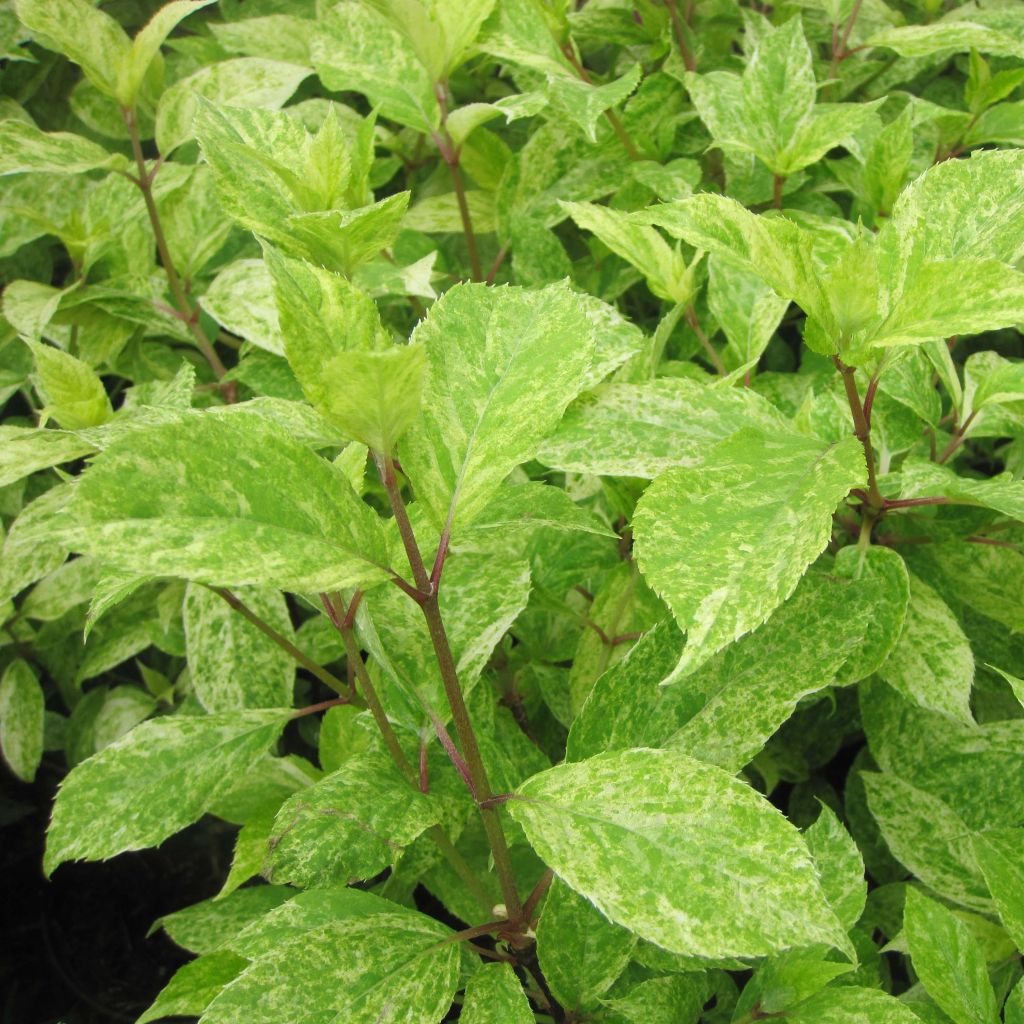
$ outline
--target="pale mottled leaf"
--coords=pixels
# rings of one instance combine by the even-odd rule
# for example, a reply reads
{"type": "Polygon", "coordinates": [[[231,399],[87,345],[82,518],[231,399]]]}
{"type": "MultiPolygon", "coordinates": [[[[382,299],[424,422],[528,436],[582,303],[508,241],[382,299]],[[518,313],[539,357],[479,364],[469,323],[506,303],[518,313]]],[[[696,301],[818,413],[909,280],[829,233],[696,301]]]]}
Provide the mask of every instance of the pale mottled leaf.
{"type": "Polygon", "coordinates": [[[4,425],[0,429],[0,486],[5,486],[33,473],[77,459],[94,451],[94,447],[71,432],[4,425]]]}
{"type": "Polygon", "coordinates": [[[247,966],[248,960],[228,951],[216,951],[185,964],[178,970],[150,1006],[137,1020],[135,1024],[143,1024],[169,1017],[199,1017],[215,996],[247,966]]]}
{"type": "Polygon", "coordinates": [[[472,284],[455,286],[443,295],[416,328],[412,343],[426,347],[427,371],[423,397],[424,412],[400,445],[403,468],[437,525],[450,523],[454,531],[470,522],[481,511],[513,468],[534,456],[544,437],[551,431],[581,387],[581,378],[592,359],[594,330],[572,293],[563,283],[539,291],[472,284]]]}
{"type": "Polygon", "coordinates": [[[202,308],[227,330],[276,355],[284,355],[284,344],[278,321],[278,312],[273,290],[273,280],[263,261],[252,259],[234,261],[219,272],[202,298],[202,308]]]}
{"type": "Polygon", "coordinates": [[[741,366],[759,358],[778,327],[789,304],[788,300],[777,295],[762,279],[719,255],[709,260],[708,306],[726,337],[729,351],[733,352],[735,365],[741,366]]]}
{"type": "Polygon", "coordinates": [[[394,862],[401,850],[440,819],[431,798],[415,790],[385,754],[366,752],[347,759],[337,771],[290,797],[278,811],[268,847],[268,877],[277,882],[314,887],[371,878],[394,862]]]}
{"type": "Polygon", "coordinates": [[[981,869],[1004,927],[1018,949],[1024,946],[1024,858],[1022,854],[1020,829],[998,829],[975,834],[972,838],[974,854],[981,869]]]}
{"type": "Polygon", "coordinates": [[[258,919],[294,895],[295,891],[283,886],[260,885],[238,890],[225,898],[205,900],[159,918],[152,926],[151,933],[161,927],[176,944],[193,953],[202,955],[213,952],[233,937],[248,923],[258,919]]]}
{"type": "Polygon", "coordinates": [[[12,119],[0,121],[0,176],[28,172],[45,172],[65,174],[76,174],[93,170],[124,170],[129,164],[122,154],[111,153],[99,145],[78,135],[67,132],[44,133],[31,124],[12,119]]]}
{"type": "Polygon", "coordinates": [[[914,969],[928,993],[957,1024],[996,1024],[999,1020],[996,1001],[982,951],[967,926],[948,909],[910,887],[905,896],[904,927],[914,969]]]}
{"type": "Polygon", "coordinates": [[[901,497],[932,497],[943,496],[958,504],[977,505],[994,510],[1015,519],[1024,520],[1024,481],[1016,480],[1008,472],[984,479],[963,478],[950,468],[929,461],[908,459],[900,469],[901,497]]]}
{"type": "Polygon", "coordinates": [[[463,1006],[459,1019],[463,1024],[535,1024],[535,1018],[520,982],[511,966],[506,963],[493,963],[482,966],[467,982],[463,1006]]]}
{"type": "Polygon", "coordinates": [[[673,751],[635,750],[599,755],[582,762],[558,766],[525,782],[507,807],[539,854],[572,888],[592,901],[611,920],[672,952],[710,957],[763,955],[779,949],[819,942],[846,946],[841,926],[828,906],[807,849],[797,831],[757,793],[722,770],[673,751]]]}
{"type": "Polygon", "coordinates": [[[818,819],[803,834],[815,863],[827,898],[847,932],[857,923],[864,909],[867,896],[864,862],[855,841],[831,809],[823,804],[818,819]]]}
{"type": "Polygon", "coordinates": [[[25,339],[33,353],[40,387],[47,403],[45,412],[57,420],[61,426],[71,430],[102,425],[111,419],[113,413],[110,401],[102,382],[94,370],[82,361],[56,347],[25,339]]]}
{"type": "MultiPolygon", "coordinates": [[[[295,663],[291,656],[230,606],[219,594],[199,584],[189,584],[184,595],[183,614],[189,672],[196,697],[207,711],[216,712],[244,708],[264,708],[287,707],[292,703],[295,663]]],[[[279,592],[263,588],[240,588],[233,593],[258,617],[286,639],[294,643],[294,630],[284,597],[279,592]]]]}
{"type": "Polygon", "coordinates": [[[537,956],[546,981],[561,1005],[572,1012],[597,1009],[600,999],[626,968],[637,942],[634,933],[609,921],[586,899],[556,877],[549,891],[537,927],[537,956]]]}
{"type": "Polygon", "coordinates": [[[559,115],[566,116],[579,127],[590,142],[597,144],[597,125],[602,113],[621,104],[636,90],[641,78],[641,68],[639,64],[635,64],[619,78],[602,85],[586,82],[574,74],[548,74],[547,88],[550,104],[559,115]]]}
{"type": "Polygon", "coordinates": [[[664,599],[689,638],[675,676],[692,673],[715,652],[766,620],[772,611],[790,595],[809,564],[821,553],[831,534],[831,513],[850,489],[864,481],[863,449],[853,436],[823,449],[819,443],[797,436],[769,436],[743,430],[708,451],[703,466],[671,469],[656,479],[638,504],[634,522],[638,564],[651,586],[664,599]]]}
{"type": "Polygon", "coordinates": [[[982,24],[977,24],[968,19],[964,20],[942,20],[926,25],[910,25],[888,28],[873,34],[867,41],[867,45],[889,49],[906,58],[928,57],[939,54],[949,54],[974,50],[995,55],[1024,57],[1024,43],[1010,35],[982,24]]]}
{"type": "Polygon", "coordinates": [[[826,988],[805,1002],[786,1013],[786,1020],[792,1024],[920,1024],[920,1018],[902,1002],[878,989],[844,986],[836,986],[826,988]]]}
{"type": "Polygon", "coordinates": [[[969,642],[955,616],[939,595],[927,584],[911,574],[910,579],[910,598],[900,638],[887,659],[878,670],[881,677],[906,698],[928,708],[970,725],[975,722],[969,704],[974,675],[974,659],[969,642]]]}
{"type": "Polygon", "coordinates": [[[486,536],[486,531],[531,530],[538,528],[545,528],[568,532],[583,532],[617,539],[618,535],[606,527],[591,513],[574,502],[565,490],[533,481],[501,487],[473,523],[469,533],[481,532],[486,536]]]}
{"type": "Polygon", "coordinates": [[[319,1021],[325,1024],[438,1024],[449,1008],[458,984],[459,945],[445,940],[452,934],[445,926],[421,914],[391,904],[393,910],[305,927],[292,939],[277,942],[258,958],[206,1008],[201,1024],[280,1024],[282,1019],[319,1021]]]}
{"type": "Polygon", "coordinates": [[[222,715],[165,717],[144,722],[124,737],[74,768],[63,782],[56,798],[43,866],[48,874],[67,859],[99,860],[157,844],[199,818],[220,797],[271,747],[292,712],[279,710],[237,711],[222,715]]]}
{"type": "Polygon", "coordinates": [[[767,401],[748,389],[714,388],[686,378],[663,378],[640,384],[617,383],[600,386],[570,406],[554,433],[543,442],[537,457],[547,465],[564,471],[652,478],[671,466],[699,466],[709,445],[725,439],[746,426],[772,433],[787,430],[787,420],[767,401]]]}
{"type": "Polygon", "coordinates": [[[26,661],[18,659],[8,664],[0,680],[0,750],[6,763],[16,776],[26,782],[33,781],[43,754],[44,734],[45,698],[36,676],[26,661]]]}
{"type": "Polygon", "coordinates": [[[292,591],[317,591],[384,580],[387,559],[381,526],[374,513],[357,498],[342,473],[304,447],[284,437],[273,424],[243,412],[224,417],[191,413],[176,423],[137,432],[103,452],[82,477],[74,495],[75,546],[125,570],[179,576],[214,585],[229,586],[259,584],[292,591]]]}
{"type": "Polygon", "coordinates": [[[630,1024],[697,1024],[703,1007],[712,992],[706,976],[695,972],[684,974],[649,978],[630,988],[627,994],[605,1000],[605,1005],[612,1014],[614,1022],[624,1021],[630,1024]]]}

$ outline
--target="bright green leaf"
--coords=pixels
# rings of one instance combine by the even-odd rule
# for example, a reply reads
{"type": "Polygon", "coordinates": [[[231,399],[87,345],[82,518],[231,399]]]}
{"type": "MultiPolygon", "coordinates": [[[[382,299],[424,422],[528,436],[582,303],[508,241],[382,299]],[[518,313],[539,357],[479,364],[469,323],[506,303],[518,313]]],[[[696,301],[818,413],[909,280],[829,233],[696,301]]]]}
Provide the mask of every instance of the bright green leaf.
{"type": "Polygon", "coordinates": [[[534,1024],[535,1018],[518,978],[510,965],[506,963],[490,963],[480,968],[467,983],[462,1011],[459,1018],[462,1024],[534,1024]]]}
{"type": "Polygon", "coordinates": [[[26,782],[33,781],[43,754],[45,703],[44,694],[34,673],[26,661],[19,659],[8,664],[0,681],[0,749],[7,764],[16,776],[26,782]]]}

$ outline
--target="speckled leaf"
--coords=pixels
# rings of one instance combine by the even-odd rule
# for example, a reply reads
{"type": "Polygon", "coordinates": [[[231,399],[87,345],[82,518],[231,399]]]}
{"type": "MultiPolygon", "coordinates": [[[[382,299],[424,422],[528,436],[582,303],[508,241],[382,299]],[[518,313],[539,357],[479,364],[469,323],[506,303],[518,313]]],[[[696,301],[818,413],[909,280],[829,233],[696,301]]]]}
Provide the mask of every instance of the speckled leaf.
{"type": "MultiPolygon", "coordinates": [[[[215,592],[199,584],[189,584],[185,594],[183,613],[189,670],[195,695],[208,712],[228,711],[239,708],[269,708],[286,707],[292,704],[295,664],[291,656],[232,608],[215,592]]],[[[294,630],[285,600],[279,592],[262,588],[239,588],[234,594],[260,618],[288,640],[294,641],[294,630]]]]}
{"type": "Polygon", "coordinates": [[[196,820],[254,764],[274,742],[292,713],[287,709],[233,712],[221,715],[165,717],[144,722],[121,739],[73,769],[63,782],[56,798],[43,866],[48,874],[65,861],[73,859],[99,860],[157,844],[196,820]]]}
{"type": "Polygon", "coordinates": [[[41,470],[77,459],[94,451],[94,446],[71,433],[57,430],[43,429],[4,425],[0,427],[0,488],[41,470]]]}
{"type": "Polygon", "coordinates": [[[207,1007],[200,1024],[279,1024],[283,1019],[331,1024],[438,1024],[449,1008],[458,984],[459,944],[445,941],[452,932],[427,916],[395,906],[394,911],[337,921],[306,930],[292,940],[279,943],[255,961],[207,1007]]]}
{"type": "Polygon", "coordinates": [[[967,925],[948,909],[915,889],[907,888],[904,915],[904,927],[914,969],[929,995],[958,1024],[998,1024],[998,1012],[983,953],[967,925]]]}
{"type": "Polygon", "coordinates": [[[17,659],[8,664],[0,681],[0,750],[7,765],[16,776],[26,782],[33,781],[42,757],[44,742],[45,699],[38,680],[27,662],[17,659]]]}
{"type": "Polygon", "coordinates": [[[864,909],[867,893],[864,862],[855,841],[831,809],[823,804],[818,818],[803,834],[816,866],[827,898],[847,932],[857,923],[864,909]]]}
{"type": "Polygon", "coordinates": [[[897,999],[878,989],[854,987],[842,985],[826,988],[805,1002],[786,1013],[785,1020],[791,1024],[920,1024],[920,1018],[909,1008],[897,999]]]}
{"type": "Polygon", "coordinates": [[[870,36],[867,42],[868,46],[888,48],[907,58],[928,57],[937,54],[965,53],[973,49],[983,53],[1019,57],[1024,56],[1024,45],[1019,39],[986,25],[973,23],[969,17],[963,20],[942,20],[926,25],[911,25],[887,28],[870,36]]]}
{"type": "Polygon", "coordinates": [[[45,343],[25,340],[33,352],[39,384],[46,401],[45,415],[54,417],[66,430],[99,426],[110,420],[113,414],[111,404],[101,379],[92,368],[69,353],[45,343]]]}
{"type": "Polygon", "coordinates": [[[928,886],[944,896],[966,907],[985,913],[992,913],[991,899],[973,852],[969,830],[964,822],[952,809],[937,798],[888,773],[862,773],[861,778],[867,792],[868,805],[893,855],[928,886]]]}
{"type": "Polygon", "coordinates": [[[716,388],[683,378],[663,378],[640,384],[615,383],[598,387],[571,406],[553,434],[542,443],[537,457],[550,467],[572,472],[652,478],[671,466],[699,466],[708,447],[747,426],[769,432],[787,431],[787,421],[769,402],[748,389],[716,388]]]}
{"type": "Polygon", "coordinates": [[[466,986],[464,1002],[459,1018],[461,1024],[535,1024],[535,1018],[521,984],[511,966],[506,963],[490,963],[483,966],[472,976],[466,986]]]}
{"type": "Polygon", "coordinates": [[[221,104],[247,108],[279,109],[291,97],[302,81],[310,75],[310,69],[293,64],[253,57],[238,57],[209,65],[178,81],[162,94],[157,112],[156,139],[160,152],[166,156],[193,136],[193,122],[200,104],[200,98],[221,104]]]}
{"type": "Polygon", "coordinates": [[[1010,473],[1004,473],[985,479],[975,479],[959,476],[951,468],[928,461],[908,459],[900,469],[901,497],[930,497],[943,496],[958,504],[976,505],[994,510],[1015,519],[1024,520],[1024,481],[1014,479],[1010,473]]]}
{"type": "Polygon", "coordinates": [[[53,528],[56,520],[67,504],[71,493],[70,484],[52,488],[26,506],[11,526],[0,550],[0,600],[9,600],[30,584],[58,568],[66,559],[69,549],[53,528]]]}
{"type": "Polygon", "coordinates": [[[139,431],[115,444],[100,455],[82,477],[75,491],[76,546],[128,571],[180,576],[209,584],[227,586],[260,584],[287,591],[317,591],[384,580],[387,558],[380,521],[358,498],[341,472],[261,418],[240,412],[225,418],[193,413],[175,423],[139,431]]]}
{"type": "Polygon", "coordinates": [[[610,1019],[617,1024],[697,1024],[704,1006],[712,992],[707,976],[693,972],[662,977],[652,977],[633,986],[627,993],[605,1001],[605,1005],[612,1014],[610,1019]]]}
{"type": "Polygon", "coordinates": [[[541,527],[566,532],[583,532],[617,539],[618,535],[604,526],[598,518],[576,503],[565,490],[535,481],[500,487],[495,495],[475,520],[468,532],[481,534],[486,537],[489,530],[532,530],[541,527]]]}
{"type": "Polygon", "coordinates": [[[955,616],[939,595],[929,586],[915,576],[910,575],[910,598],[900,638],[888,658],[879,669],[880,676],[907,699],[969,725],[975,722],[969,705],[974,675],[974,659],[969,642],[955,616]]]}
{"type": "Polygon", "coordinates": [[[361,3],[347,2],[335,5],[319,22],[311,45],[317,74],[328,89],[338,91],[356,90],[363,93],[384,117],[420,131],[436,128],[439,122],[439,109],[430,76],[405,37],[384,18],[361,3]]]}
{"type": "Polygon", "coordinates": [[[707,298],[710,309],[726,337],[735,366],[741,366],[759,358],[778,327],[790,301],[776,294],[762,279],[725,257],[718,255],[709,260],[709,276],[707,298]]]}
{"type": "Polygon", "coordinates": [[[770,436],[743,430],[709,451],[702,467],[671,469],[654,481],[637,506],[634,523],[638,564],[650,584],[670,606],[681,628],[688,630],[688,641],[675,677],[691,673],[714,653],[766,620],[773,610],[789,597],[809,564],[821,553],[831,534],[831,513],[850,489],[864,482],[864,458],[860,443],[851,436],[823,449],[819,443],[799,436],[770,436]],[[737,561],[736,551],[747,557],[737,561]]]}
{"type": "Polygon", "coordinates": [[[390,454],[399,438],[419,414],[426,352],[421,344],[392,345],[372,299],[341,276],[318,266],[284,257],[267,247],[265,255],[273,280],[286,356],[310,403],[350,437],[367,445],[371,450],[390,454]]]}
{"type": "Polygon", "coordinates": [[[538,291],[473,284],[454,286],[439,299],[413,333],[413,343],[426,347],[427,371],[423,397],[424,413],[401,445],[402,466],[437,524],[450,523],[455,533],[484,508],[504,478],[519,464],[533,457],[582,386],[582,377],[592,359],[594,330],[567,285],[557,284],[538,291]]]}
{"type": "Polygon", "coordinates": [[[124,31],[111,15],[94,7],[88,0],[16,0],[15,9],[20,20],[31,31],[38,42],[65,55],[81,67],[88,80],[109,97],[116,97],[119,70],[127,64],[130,56],[130,42],[124,31]]]}
{"type": "Polygon", "coordinates": [[[1005,1024],[1024,1024],[1024,980],[1020,980],[1016,985],[1004,1005],[1004,1018],[1005,1024]]]}
{"type": "Polygon", "coordinates": [[[1024,947],[1024,857],[1022,853],[1020,829],[997,829],[975,834],[972,838],[974,852],[994,901],[1003,925],[1018,949],[1024,947]]]}
{"type": "Polygon", "coordinates": [[[280,330],[272,277],[262,260],[246,259],[233,262],[220,271],[202,298],[203,309],[227,330],[276,355],[284,355],[284,342],[280,330]]]}
{"type": "Polygon", "coordinates": [[[169,1017],[199,1017],[215,996],[239,974],[249,964],[246,959],[228,951],[217,951],[187,963],[177,971],[152,1004],[137,1020],[135,1024],[143,1024],[169,1017]]]}
{"type": "Polygon", "coordinates": [[[394,862],[401,850],[440,818],[431,798],[414,790],[386,755],[368,752],[351,757],[335,772],[285,801],[277,815],[269,846],[268,877],[277,882],[313,887],[371,878],[394,862]]]}
{"type": "Polygon", "coordinates": [[[0,175],[30,172],[44,172],[73,174],[94,170],[124,170],[128,165],[127,159],[121,154],[110,153],[100,145],[78,135],[67,132],[44,133],[31,124],[12,119],[0,121],[0,175]]]}
{"type": "Polygon", "coordinates": [[[201,955],[213,952],[233,937],[247,924],[258,919],[293,896],[295,891],[285,886],[258,885],[236,891],[225,898],[205,900],[159,918],[153,925],[150,934],[161,927],[175,943],[190,952],[201,955]]]}
{"type": "Polygon", "coordinates": [[[556,877],[549,891],[537,928],[537,957],[546,981],[560,1004],[569,1011],[585,1011],[598,1009],[600,999],[627,967],[638,938],[630,931],[609,921],[586,899],[556,877]]]}
{"type": "Polygon", "coordinates": [[[763,955],[776,950],[819,942],[846,947],[842,928],[827,904],[810,857],[799,833],[756,792],[719,769],[676,752],[640,749],[599,755],[586,761],[559,766],[527,780],[507,807],[541,857],[575,890],[589,899],[612,921],[673,952],[709,957],[763,955]]]}
{"type": "Polygon", "coordinates": [[[635,64],[619,78],[602,85],[586,82],[573,74],[549,74],[547,88],[551,105],[557,114],[567,117],[579,127],[590,142],[597,144],[597,125],[602,113],[621,104],[636,90],[641,78],[641,68],[639,64],[635,64]]]}
{"type": "Polygon", "coordinates": [[[851,964],[826,960],[821,946],[783,952],[770,958],[759,967],[741,993],[734,1014],[734,1019],[742,1020],[744,1015],[750,1016],[755,1008],[764,1015],[777,1014],[788,1017],[784,1011],[796,1006],[826,986],[829,982],[853,969],[851,964]]]}
{"type": "Polygon", "coordinates": [[[764,745],[795,710],[800,700],[829,686],[847,659],[855,655],[864,635],[871,609],[858,600],[857,585],[820,574],[809,574],[803,578],[790,598],[755,632],[747,634],[679,683],[679,702],[692,710],[692,716],[667,740],[665,744],[736,773],[759,753],[764,745]]]}
{"type": "Polygon", "coordinates": [[[834,570],[837,576],[861,581],[864,585],[865,600],[870,609],[863,640],[837,674],[837,681],[841,684],[854,683],[872,674],[885,662],[901,635],[910,598],[910,582],[905,562],[896,551],[873,544],[865,550],[853,545],[842,549],[836,555],[834,570]]]}

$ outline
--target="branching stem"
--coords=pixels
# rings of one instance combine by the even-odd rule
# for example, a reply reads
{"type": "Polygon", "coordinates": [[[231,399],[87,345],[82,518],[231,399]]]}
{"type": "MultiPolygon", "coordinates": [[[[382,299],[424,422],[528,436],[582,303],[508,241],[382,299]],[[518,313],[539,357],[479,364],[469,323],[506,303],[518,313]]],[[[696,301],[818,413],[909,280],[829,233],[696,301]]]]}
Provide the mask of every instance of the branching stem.
{"type": "Polygon", "coordinates": [[[855,378],[855,369],[844,364],[838,356],[833,356],[833,361],[842,376],[854,425],[854,431],[864,450],[868,477],[867,504],[877,514],[885,507],[886,503],[878,487],[874,456],[870,436],[870,429],[859,394],[855,378]]]}

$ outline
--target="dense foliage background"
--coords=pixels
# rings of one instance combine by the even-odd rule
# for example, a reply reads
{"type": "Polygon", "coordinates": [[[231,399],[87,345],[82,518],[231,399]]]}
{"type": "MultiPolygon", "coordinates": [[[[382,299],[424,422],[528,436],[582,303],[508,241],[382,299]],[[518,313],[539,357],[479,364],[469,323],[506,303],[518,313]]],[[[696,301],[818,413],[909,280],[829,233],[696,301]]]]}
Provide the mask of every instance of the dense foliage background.
{"type": "Polygon", "coordinates": [[[0,0],[0,621],[3,907],[0,1006],[8,1021],[397,1022],[715,1024],[781,1019],[799,1024],[1024,1024],[1024,593],[1024,350],[1024,4],[1013,0],[267,0],[0,0]]]}

